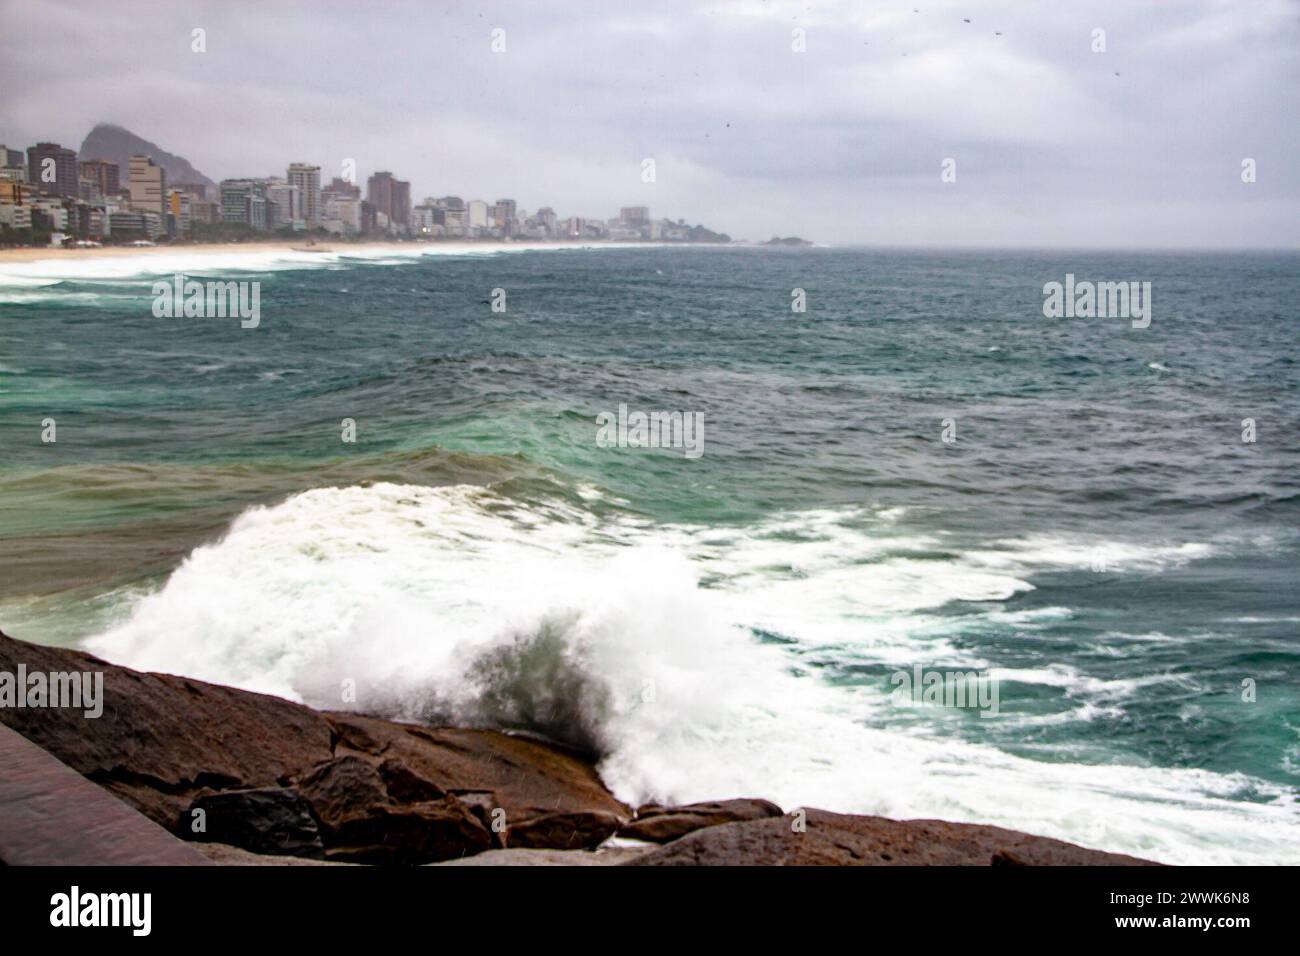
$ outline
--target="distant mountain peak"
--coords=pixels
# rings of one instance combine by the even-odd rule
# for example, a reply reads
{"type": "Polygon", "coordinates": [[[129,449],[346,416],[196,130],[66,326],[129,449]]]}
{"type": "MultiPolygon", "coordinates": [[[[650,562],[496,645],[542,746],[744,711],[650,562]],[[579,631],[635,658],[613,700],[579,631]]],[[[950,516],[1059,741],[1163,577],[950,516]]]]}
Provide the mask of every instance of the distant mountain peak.
{"type": "Polygon", "coordinates": [[[215,183],[199,171],[186,159],[171,153],[117,124],[99,123],[92,129],[83,142],[79,151],[79,160],[102,159],[117,163],[125,180],[130,155],[147,155],[165,169],[168,183],[200,183],[207,187],[214,187],[215,183]]]}

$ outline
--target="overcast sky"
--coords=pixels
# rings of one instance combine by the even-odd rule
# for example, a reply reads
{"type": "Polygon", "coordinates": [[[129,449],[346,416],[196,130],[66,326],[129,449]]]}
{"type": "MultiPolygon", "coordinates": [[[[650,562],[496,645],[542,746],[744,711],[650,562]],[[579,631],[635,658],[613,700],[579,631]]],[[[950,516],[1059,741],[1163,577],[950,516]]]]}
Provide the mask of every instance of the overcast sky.
{"type": "Polygon", "coordinates": [[[1300,4],[1294,0],[877,2],[599,2],[581,3],[218,2],[0,0],[0,142],[19,149],[47,138],[76,148],[95,122],[115,122],[187,159],[213,179],[279,173],[293,160],[318,163],[326,180],[354,157],[361,179],[380,168],[412,181],[413,197],[515,198],[524,210],[550,204],[562,215],[613,216],[621,205],[648,205],[655,216],[682,217],[747,239],[796,234],[831,243],[970,245],[1300,247],[1300,4]],[[1257,163],[1257,183],[1241,182],[1241,162],[1249,156],[1257,163]],[[191,52],[193,29],[206,30],[206,53],[191,52]],[[956,183],[941,182],[941,163],[956,159],[956,183]],[[641,182],[644,158],[656,160],[656,182],[641,182]],[[795,28],[805,30],[806,53],[793,52],[795,28]],[[505,30],[505,52],[492,52],[495,28],[505,30]],[[1105,53],[1092,52],[1096,28],[1105,29],[1105,53]]]}

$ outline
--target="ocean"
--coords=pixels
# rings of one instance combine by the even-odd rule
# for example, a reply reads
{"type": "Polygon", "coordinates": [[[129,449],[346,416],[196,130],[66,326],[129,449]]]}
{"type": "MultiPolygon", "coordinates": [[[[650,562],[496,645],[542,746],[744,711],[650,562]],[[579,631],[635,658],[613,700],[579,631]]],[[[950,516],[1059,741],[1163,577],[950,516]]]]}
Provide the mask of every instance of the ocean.
{"type": "Polygon", "coordinates": [[[927,252],[829,248],[565,247],[481,251],[418,246],[401,251],[183,253],[0,264],[0,627],[17,638],[84,647],[114,662],[270,692],[320,707],[542,732],[593,753],[615,794],[631,802],[755,796],[838,811],[991,823],[1172,863],[1300,863],[1300,367],[1297,363],[1300,256],[1290,253],[927,252]],[[242,329],[237,318],[155,318],[152,283],[182,270],[195,278],[260,282],[260,325],[242,329]],[[1151,320],[1045,317],[1043,286],[1081,280],[1151,282],[1151,320]],[[598,441],[598,417],[623,411],[678,412],[702,424],[700,454],[598,441]],[[997,711],[898,700],[899,674],[976,672],[997,686],[997,711]]]}

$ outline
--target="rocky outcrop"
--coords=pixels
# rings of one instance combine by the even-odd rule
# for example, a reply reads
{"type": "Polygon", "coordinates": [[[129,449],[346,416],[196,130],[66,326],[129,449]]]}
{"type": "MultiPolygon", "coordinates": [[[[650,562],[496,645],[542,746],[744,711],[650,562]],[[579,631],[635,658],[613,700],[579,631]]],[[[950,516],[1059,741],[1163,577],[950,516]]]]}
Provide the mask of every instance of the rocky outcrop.
{"type": "Polygon", "coordinates": [[[418,726],[370,716],[319,712],[289,701],[176,676],[143,673],[112,665],[83,652],[18,642],[0,633],[0,672],[102,672],[103,715],[89,719],[81,707],[0,708],[0,721],[183,839],[202,842],[210,858],[231,860],[248,850],[280,863],[296,860],[409,864],[457,860],[483,853],[482,863],[525,861],[550,864],[630,862],[636,865],[882,865],[921,864],[1026,865],[1139,864],[1144,861],[994,827],[923,820],[902,821],[808,810],[782,816],[777,806],[759,798],[640,808],[636,816],[607,790],[587,758],[541,739],[492,731],[418,726]],[[589,854],[615,834],[664,845],[614,854],[609,846],[589,854]]]}
{"type": "Polygon", "coordinates": [[[650,804],[638,808],[635,819],[620,830],[617,836],[657,843],[668,843],[699,829],[726,823],[774,817],[782,815],[782,808],[769,801],[753,797],[666,807],[650,804]]]}
{"type": "Polygon", "coordinates": [[[632,812],[607,791],[589,761],[545,741],[490,731],[415,726],[372,717],[317,711],[285,700],[175,676],[143,673],[112,665],[83,652],[24,643],[0,634],[0,671],[55,672],[103,672],[103,714],[89,719],[80,708],[0,708],[0,721],[186,840],[215,841],[255,852],[376,863],[420,863],[454,858],[509,844],[511,832],[518,832],[522,846],[563,849],[596,845],[630,818],[632,812]]]}
{"type": "Polygon", "coordinates": [[[623,865],[689,866],[730,865],[836,866],[841,865],[1150,865],[1145,861],[1127,856],[1086,849],[1068,843],[991,826],[924,820],[898,821],[880,817],[837,814],[809,808],[779,817],[723,824],[701,829],[623,865]]]}
{"type": "Polygon", "coordinates": [[[170,830],[176,830],[194,798],[206,792],[274,787],[303,771],[334,756],[331,725],[318,713],[286,700],[168,675],[143,673],[115,666],[80,651],[34,645],[0,636],[0,669],[14,672],[20,663],[31,671],[98,671],[103,673],[103,715],[87,719],[79,709],[0,709],[0,720],[170,830]]]}

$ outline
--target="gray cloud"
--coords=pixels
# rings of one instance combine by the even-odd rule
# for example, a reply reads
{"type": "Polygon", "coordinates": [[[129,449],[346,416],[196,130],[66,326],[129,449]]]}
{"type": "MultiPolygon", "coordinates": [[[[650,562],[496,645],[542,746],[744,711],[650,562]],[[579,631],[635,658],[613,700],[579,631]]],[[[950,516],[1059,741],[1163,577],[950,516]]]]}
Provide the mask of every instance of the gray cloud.
{"type": "Polygon", "coordinates": [[[507,3],[78,3],[10,0],[0,7],[0,141],[21,147],[45,138],[76,146],[95,121],[115,121],[196,163],[209,176],[265,175],[297,159],[318,162],[327,176],[354,157],[362,175],[385,168],[413,181],[414,194],[517,199],[525,209],[551,204],[563,214],[612,215],[620,205],[639,204],[751,238],[795,232],[826,241],[934,245],[1300,246],[1300,179],[1296,172],[1300,87],[1300,9],[1288,0],[1054,3],[994,2],[820,3],[573,3],[528,7],[507,3]],[[1258,161],[1258,183],[1240,183],[1243,157],[1258,161]],[[958,160],[957,183],[939,182],[944,157],[958,160]],[[658,182],[640,182],[643,157],[657,160],[658,182]],[[207,30],[207,53],[190,52],[195,27],[207,30]],[[791,30],[806,30],[807,53],[791,52],[791,30]],[[506,29],[506,53],[490,52],[494,27],[506,29]],[[1107,52],[1091,52],[1091,32],[1106,29],[1107,52]]]}

